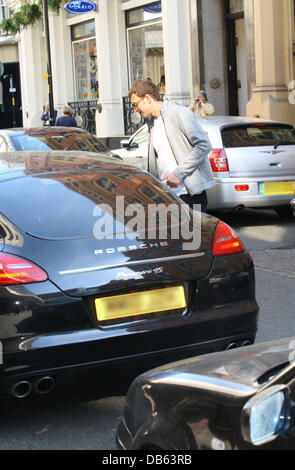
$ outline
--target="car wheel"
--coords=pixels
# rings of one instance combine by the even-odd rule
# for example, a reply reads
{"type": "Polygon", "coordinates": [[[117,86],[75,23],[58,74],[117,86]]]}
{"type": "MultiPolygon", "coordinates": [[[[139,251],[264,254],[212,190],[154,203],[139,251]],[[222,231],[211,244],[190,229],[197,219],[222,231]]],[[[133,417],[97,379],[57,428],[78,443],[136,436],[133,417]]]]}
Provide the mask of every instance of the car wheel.
{"type": "Polygon", "coordinates": [[[275,210],[279,217],[286,218],[294,218],[294,215],[291,206],[278,206],[280,207],[275,207],[275,210]]]}

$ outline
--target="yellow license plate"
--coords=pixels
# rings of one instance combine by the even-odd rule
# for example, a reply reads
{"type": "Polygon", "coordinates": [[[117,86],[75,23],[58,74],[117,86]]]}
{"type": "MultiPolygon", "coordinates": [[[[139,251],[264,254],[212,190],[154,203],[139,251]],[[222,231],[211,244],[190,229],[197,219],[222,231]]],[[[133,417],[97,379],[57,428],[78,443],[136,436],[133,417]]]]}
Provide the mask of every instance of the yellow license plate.
{"type": "Polygon", "coordinates": [[[262,195],[285,195],[294,194],[295,186],[295,182],[293,181],[289,181],[285,182],[272,182],[260,183],[259,187],[261,196],[262,195]]]}
{"type": "Polygon", "coordinates": [[[186,307],[186,303],[185,294],[183,286],[175,286],[173,287],[157,289],[107,297],[99,298],[95,300],[96,313],[98,321],[102,321],[122,318],[139,315],[150,314],[162,311],[178,309],[186,307]]]}

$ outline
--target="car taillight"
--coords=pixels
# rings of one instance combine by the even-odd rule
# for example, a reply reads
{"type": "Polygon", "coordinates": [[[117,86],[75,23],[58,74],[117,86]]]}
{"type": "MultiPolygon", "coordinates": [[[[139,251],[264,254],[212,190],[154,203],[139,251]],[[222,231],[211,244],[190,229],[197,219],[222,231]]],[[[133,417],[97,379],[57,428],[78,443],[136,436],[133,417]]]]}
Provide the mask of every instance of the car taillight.
{"type": "Polygon", "coordinates": [[[214,238],[213,243],[213,256],[222,256],[242,252],[246,250],[242,242],[238,236],[228,225],[221,221],[219,221],[215,230],[214,238]]]}
{"type": "Polygon", "coordinates": [[[209,155],[209,158],[213,172],[228,172],[229,170],[228,162],[224,149],[212,149],[209,155]]]}
{"type": "Polygon", "coordinates": [[[235,185],[235,189],[237,192],[248,191],[249,191],[249,185],[235,185]]]}
{"type": "Polygon", "coordinates": [[[48,279],[47,273],[30,261],[20,257],[4,253],[0,253],[0,286],[30,283],[42,282],[48,279]]]}

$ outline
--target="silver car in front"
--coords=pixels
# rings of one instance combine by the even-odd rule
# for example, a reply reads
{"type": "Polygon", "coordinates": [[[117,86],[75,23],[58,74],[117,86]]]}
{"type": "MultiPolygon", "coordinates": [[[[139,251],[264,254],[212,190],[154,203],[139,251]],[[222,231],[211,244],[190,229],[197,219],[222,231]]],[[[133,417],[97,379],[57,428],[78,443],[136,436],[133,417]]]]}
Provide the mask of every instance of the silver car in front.
{"type": "MultiPolygon", "coordinates": [[[[279,216],[284,217],[294,216],[290,203],[295,191],[295,131],[292,125],[280,122],[244,117],[213,116],[209,117],[199,118],[199,122],[208,135],[212,148],[209,157],[216,185],[208,190],[208,209],[239,209],[244,207],[259,208],[274,208],[279,216]]],[[[146,125],[139,130],[127,141],[122,141],[122,148],[115,152],[130,163],[143,168],[147,168],[147,147],[148,133],[146,125]]]]}

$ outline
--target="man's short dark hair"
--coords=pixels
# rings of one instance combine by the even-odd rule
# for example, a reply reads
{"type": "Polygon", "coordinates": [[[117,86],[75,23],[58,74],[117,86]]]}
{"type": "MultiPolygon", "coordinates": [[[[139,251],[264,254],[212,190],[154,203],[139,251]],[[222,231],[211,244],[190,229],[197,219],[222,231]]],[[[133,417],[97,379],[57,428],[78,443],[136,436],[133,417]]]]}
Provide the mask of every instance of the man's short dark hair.
{"type": "Polygon", "coordinates": [[[142,98],[147,94],[151,95],[155,100],[160,101],[161,99],[159,89],[157,85],[153,83],[150,79],[139,79],[134,82],[130,90],[129,94],[129,98],[131,98],[132,94],[136,94],[138,97],[142,98]]]}

